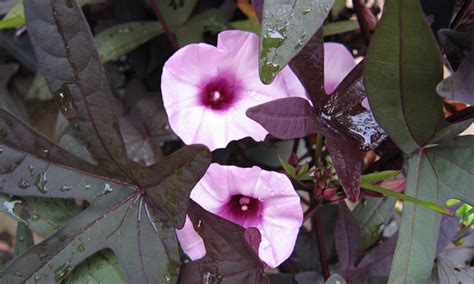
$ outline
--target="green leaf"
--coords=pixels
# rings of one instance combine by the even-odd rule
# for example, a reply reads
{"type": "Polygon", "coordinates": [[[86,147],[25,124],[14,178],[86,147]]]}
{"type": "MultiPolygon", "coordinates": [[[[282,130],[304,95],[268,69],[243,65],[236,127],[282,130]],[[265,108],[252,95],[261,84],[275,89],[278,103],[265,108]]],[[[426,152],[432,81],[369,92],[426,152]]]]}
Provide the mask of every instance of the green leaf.
{"type": "Polygon", "coordinates": [[[96,284],[103,283],[126,284],[125,276],[115,255],[112,250],[105,250],[95,254],[87,259],[73,270],[71,274],[62,283],[75,284],[96,284]]]}
{"type": "Polygon", "coordinates": [[[385,195],[398,198],[398,199],[406,201],[415,204],[419,205],[437,212],[443,214],[447,215],[452,216],[452,213],[447,209],[435,203],[413,197],[409,195],[400,193],[387,189],[370,184],[364,183],[366,184],[361,184],[361,187],[375,192],[381,193],[385,195]]]}
{"type": "Polygon", "coordinates": [[[289,175],[294,178],[296,177],[296,169],[294,167],[284,160],[278,155],[278,158],[282,167],[288,175],[289,175]]]}
{"type": "Polygon", "coordinates": [[[335,0],[322,0],[316,1],[304,0],[300,1],[290,0],[276,0],[274,1],[264,1],[261,38],[260,43],[260,57],[259,61],[260,73],[260,78],[263,83],[270,84],[278,72],[288,64],[292,58],[296,56],[309,41],[322,25],[330,10],[335,0]]]}
{"type": "Polygon", "coordinates": [[[366,196],[363,202],[359,203],[354,210],[353,213],[357,219],[361,227],[362,239],[362,247],[364,250],[371,246],[379,237],[383,229],[388,223],[393,214],[396,199],[390,197],[386,198],[382,198],[366,196]]]}
{"type": "MultiPolygon", "coordinates": [[[[439,204],[444,204],[449,199],[454,198],[459,199],[470,204],[474,204],[474,195],[471,190],[474,183],[474,141],[474,136],[461,136],[427,149],[420,153],[414,154],[408,159],[408,172],[406,194],[422,200],[439,204]]],[[[437,213],[422,206],[405,202],[401,220],[400,233],[389,283],[404,283],[408,282],[419,283],[425,283],[429,278],[435,256],[437,240],[441,216],[437,213]]]]}
{"type": "Polygon", "coordinates": [[[357,20],[345,20],[343,21],[331,22],[323,26],[324,37],[325,36],[335,35],[338,34],[353,31],[359,28],[359,25],[357,20]]]}
{"type": "Polygon", "coordinates": [[[260,34],[260,25],[253,20],[251,19],[246,19],[248,20],[243,20],[231,22],[230,24],[233,28],[254,33],[258,35],[260,34]]]}
{"type": "Polygon", "coordinates": [[[368,50],[364,73],[364,81],[371,108],[377,120],[403,152],[410,154],[427,142],[442,125],[444,119],[441,100],[436,94],[436,86],[442,79],[442,60],[435,39],[421,9],[419,1],[405,0],[387,1],[382,18],[372,39],[368,50]]]}
{"type": "Polygon", "coordinates": [[[186,23],[175,30],[179,45],[182,46],[192,43],[199,42],[203,42],[203,33],[208,31],[217,32],[228,29],[231,27],[228,22],[227,19],[221,11],[217,9],[210,9],[198,15],[193,17],[186,23]]]}
{"type": "MultiPolygon", "coordinates": [[[[16,237],[14,253],[14,257],[17,257],[23,253],[28,249],[34,245],[33,234],[26,223],[22,222],[18,222],[16,233],[16,237]]],[[[20,218],[25,219],[28,217],[29,213],[24,209],[22,209],[20,214],[20,218]]]]}
{"type": "Polygon", "coordinates": [[[25,24],[25,21],[23,9],[23,5],[22,1],[18,1],[18,3],[14,6],[11,9],[6,15],[0,22],[0,29],[13,28],[21,26],[25,24]]]}
{"type": "Polygon", "coordinates": [[[95,39],[101,63],[104,63],[116,59],[129,52],[163,32],[161,25],[155,21],[136,21],[117,25],[109,28],[96,35],[95,39]]]}
{"type": "MultiPolygon", "coordinates": [[[[95,39],[101,63],[105,63],[109,61],[117,59],[124,55],[163,32],[162,28],[157,21],[136,21],[117,25],[104,30],[96,35],[95,39]]],[[[43,75],[38,72],[29,90],[26,99],[34,99],[47,100],[52,99],[52,95],[49,90],[43,75]]]]}
{"type": "MultiPolygon", "coordinates": [[[[0,22],[0,29],[13,28],[15,28],[21,26],[25,24],[25,18],[23,0],[19,0],[18,2],[7,14],[0,22]]],[[[102,2],[104,1],[98,0],[79,0],[78,3],[82,6],[83,6],[90,3],[102,2]]]]}
{"type": "Polygon", "coordinates": [[[29,217],[25,219],[29,224],[29,228],[33,231],[45,237],[49,237],[54,234],[57,230],[63,226],[73,217],[83,210],[82,208],[76,205],[73,199],[55,199],[36,197],[23,197],[27,201],[22,205],[30,212],[29,217]]]}
{"type": "Polygon", "coordinates": [[[370,183],[382,181],[398,176],[400,173],[400,171],[394,170],[386,170],[388,171],[376,172],[364,175],[361,176],[361,184],[364,183],[370,183]]]}

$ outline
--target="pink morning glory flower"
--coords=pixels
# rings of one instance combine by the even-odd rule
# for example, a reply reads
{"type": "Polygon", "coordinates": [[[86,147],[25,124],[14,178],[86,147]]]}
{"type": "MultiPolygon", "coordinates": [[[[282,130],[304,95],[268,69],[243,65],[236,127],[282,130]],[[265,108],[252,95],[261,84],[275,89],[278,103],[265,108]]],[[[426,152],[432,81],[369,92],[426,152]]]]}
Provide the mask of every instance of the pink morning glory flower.
{"type": "MultiPolygon", "coordinates": [[[[254,227],[260,231],[262,239],[260,244],[258,253],[261,260],[271,267],[276,267],[290,256],[295,244],[299,228],[302,224],[303,214],[299,196],[295,191],[290,181],[284,174],[262,170],[260,167],[244,168],[233,166],[224,166],[212,163],[205,175],[191,192],[191,198],[207,210],[228,220],[236,223],[245,228],[254,227]]],[[[205,247],[202,239],[194,229],[191,221],[187,219],[184,228],[177,231],[177,235],[184,252],[193,260],[201,258],[205,255],[205,247]]]]}
{"type": "Polygon", "coordinates": [[[356,65],[353,57],[344,45],[337,43],[329,42],[324,44],[324,87],[327,94],[331,94],[337,87],[356,65]]]}
{"type": "MultiPolygon", "coordinates": [[[[324,43],[324,50],[325,54],[324,63],[324,84],[325,90],[327,94],[331,94],[337,87],[356,65],[353,57],[344,45],[337,43],[327,42],[329,43],[324,43]]],[[[367,98],[365,98],[361,103],[362,106],[368,110],[370,110],[369,104],[367,98]]]]}
{"type": "Polygon", "coordinates": [[[207,145],[211,150],[224,147],[231,141],[250,136],[257,141],[262,141],[268,133],[263,127],[245,115],[245,111],[250,107],[269,101],[293,95],[286,84],[297,85],[299,81],[289,68],[285,67],[270,85],[265,85],[260,81],[258,71],[258,53],[259,39],[255,34],[236,30],[221,32],[218,36],[217,47],[203,43],[187,45],[179,50],[166,62],[163,70],[161,88],[165,108],[169,118],[170,125],[174,132],[187,144],[199,143],[207,145]]]}

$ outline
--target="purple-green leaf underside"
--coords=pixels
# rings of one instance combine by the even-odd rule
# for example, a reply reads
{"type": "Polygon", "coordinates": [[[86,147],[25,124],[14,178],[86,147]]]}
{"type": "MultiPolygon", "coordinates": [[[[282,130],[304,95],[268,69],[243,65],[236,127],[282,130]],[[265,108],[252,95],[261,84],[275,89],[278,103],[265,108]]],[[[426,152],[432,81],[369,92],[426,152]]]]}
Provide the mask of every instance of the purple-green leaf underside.
{"type": "Polygon", "coordinates": [[[372,110],[377,120],[403,152],[410,154],[425,144],[443,124],[444,118],[441,101],[436,94],[436,86],[442,78],[442,65],[440,53],[434,37],[422,12],[419,1],[403,0],[387,1],[382,18],[372,39],[367,54],[364,75],[364,82],[372,110]]]}
{"type": "Polygon", "coordinates": [[[274,100],[251,108],[246,111],[247,116],[259,123],[274,136],[281,139],[291,139],[303,137],[316,132],[320,129],[317,124],[316,113],[313,108],[306,99],[297,97],[291,97],[274,100]]]}
{"type": "MultiPolygon", "coordinates": [[[[453,198],[461,200],[470,204],[474,204],[474,195],[471,189],[474,181],[474,136],[460,136],[441,143],[411,156],[408,160],[408,172],[406,194],[419,199],[443,205],[449,199],[453,198]]],[[[390,279],[394,281],[406,281],[425,282],[430,277],[433,261],[436,255],[436,251],[441,215],[429,209],[405,202],[400,227],[400,234],[394,259],[390,279]]]]}

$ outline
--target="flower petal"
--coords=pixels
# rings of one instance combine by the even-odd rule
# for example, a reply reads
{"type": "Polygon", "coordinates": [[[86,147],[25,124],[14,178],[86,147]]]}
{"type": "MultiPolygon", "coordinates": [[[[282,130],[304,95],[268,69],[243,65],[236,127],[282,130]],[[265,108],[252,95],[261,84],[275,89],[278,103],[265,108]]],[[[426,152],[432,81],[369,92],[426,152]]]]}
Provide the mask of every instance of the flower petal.
{"type": "Polygon", "coordinates": [[[303,220],[303,214],[299,196],[295,191],[289,179],[284,174],[262,170],[258,167],[246,168],[241,168],[234,166],[223,166],[212,163],[205,175],[192,191],[191,198],[205,209],[226,219],[229,217],[222,214],[222,207],[226,205],[233,196],[241,195],[257,199],[261,202],[262,210],[260,221],[256,224],[254,220],[243,221],[239,224],[245,228],[253,226],[260,230],[262,236],[262,240],[259,250],[259,257],[270,266],[275,267],[288,258],[293,250],[298,232],[303,220]]]}
{"type": "Polygon", "coordinates": [[[331,94],[342,81],[345,77],[356,65],[353,57],[344,45],[337,43],[324,43],[324,85],[326,93],[331,94]]]}
{"type": "Polygon", "coordinates": [[[180,230],[176,230],[177,237],[182,249],[188,256],[192,260],[196,260],[201,258],[205,256],[206,252],[204,242],[202,238],[195,230],[193,226],[192,222],[188,216],[186,216],[185,226],[180,230]]]}

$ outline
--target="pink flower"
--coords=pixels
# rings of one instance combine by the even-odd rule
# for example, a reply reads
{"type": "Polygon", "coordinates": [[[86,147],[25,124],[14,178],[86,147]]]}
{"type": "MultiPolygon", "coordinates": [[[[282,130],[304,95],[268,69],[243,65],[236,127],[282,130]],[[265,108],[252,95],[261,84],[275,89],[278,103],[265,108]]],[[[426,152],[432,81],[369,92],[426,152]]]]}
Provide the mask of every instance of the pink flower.
{"type": "MultiPolygon", "coordinates": [[[[289,257],[293,250],[296,240],[299,228],[302,224],[303,214],[299,196],[295,191],[289,179],[283,174],[263,170],[258,167],[246,168],[241,168],[233,166],[224,166],[212,163],[205,175],[195,187],[191,193],[191,198],[207,210],[226,219],[236,223],[246,228],[255,227],[260,231],[262,238],[258,253],[260,258],[269,266],[276,267],[289,257]]],[[[203,257],[205,253],[205,248],[202,239],[194,229],[188,218],[183,229],[177,231],[178,238],[185,253],[193,260],[203,257]]]]}
{"type": "Polygon", "coordinates": [[[297,85],[299,81],[289,68],[285,67],[271,85],[265,85],[260,81],[258,71],[258,51],[259,41],[257,36],[251,33],[240,31],[224,31],[219,34],[217,47],[202,43],[187,45],[176,52],[166,63],[163,70],[161,89],[165,108],[168,115],[171,128],[186,144],[201,143],[207,145],[211,150],[224,147],[232,140],[236,140],[249,136],[258,141],[263,141],[268,132],[263,127],[246,116],[245,111],[250,107],[276,99],[291,96],[287,88],[287,83],[297,85]]]}
{"type": "Polygon", "coordinates": [[[344,45],[337,43],[327,42],[329,43],[324,43],[324,87],[327,94],[331,94],[356,65],[353,57],[344,45]]]}
{"type": "MultiPolygon", "coordinates": [[[[325,90],[327,94],[331,94],[337,87],[356,65],[353,57],[344,45],[337,43],[327,42],[329,43],[324,43],[324,50],[325,54],[324,61],[324,84],[325,90]]],[[[361,103],[362,106],[368,110],[370,110],[370,107],[367,98],[364,99],[361,103]]]]}

